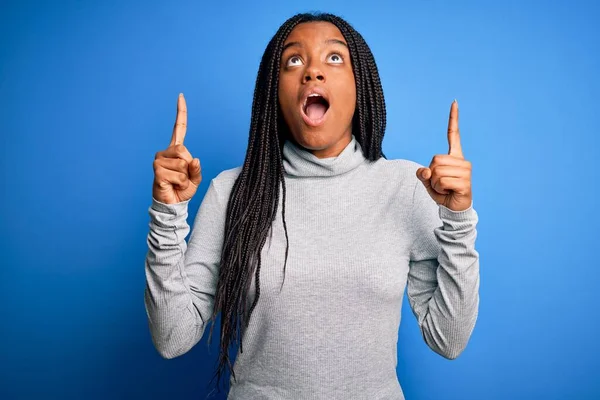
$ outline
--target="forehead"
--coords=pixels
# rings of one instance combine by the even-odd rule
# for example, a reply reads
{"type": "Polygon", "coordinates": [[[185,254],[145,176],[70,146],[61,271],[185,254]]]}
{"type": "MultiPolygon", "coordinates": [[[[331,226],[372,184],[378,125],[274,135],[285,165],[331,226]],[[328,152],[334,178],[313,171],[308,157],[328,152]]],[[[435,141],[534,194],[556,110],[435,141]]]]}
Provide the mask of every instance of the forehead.
{"type": "Polygon", "coordinates": [[[322,21],[316,22],[307,22],[298,24],[290,33],[287,38],[284,45],[291,42],[323,42],[329,39],[337,39],[345,41],[341,32],[333,23],[322,21]]]}

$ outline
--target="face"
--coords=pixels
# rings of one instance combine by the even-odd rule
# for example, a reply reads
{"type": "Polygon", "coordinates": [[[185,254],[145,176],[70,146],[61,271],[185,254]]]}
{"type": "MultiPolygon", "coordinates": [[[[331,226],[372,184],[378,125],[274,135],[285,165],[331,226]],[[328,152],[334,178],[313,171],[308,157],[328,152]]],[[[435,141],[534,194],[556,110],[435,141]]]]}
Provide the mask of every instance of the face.
{"type": "Polygon", "coordinates": [[[294,141],[320,158],[337,156],[351,141],[352,131],[352,121],[356,104],[356,90],[349,50],[345,40],[339,29],[334,24],[327,22],[309,22],[298,24],[291,32],[285,42],[280,65],[280,74],[278,91],[279,103],[282,114],[294,141]]]}

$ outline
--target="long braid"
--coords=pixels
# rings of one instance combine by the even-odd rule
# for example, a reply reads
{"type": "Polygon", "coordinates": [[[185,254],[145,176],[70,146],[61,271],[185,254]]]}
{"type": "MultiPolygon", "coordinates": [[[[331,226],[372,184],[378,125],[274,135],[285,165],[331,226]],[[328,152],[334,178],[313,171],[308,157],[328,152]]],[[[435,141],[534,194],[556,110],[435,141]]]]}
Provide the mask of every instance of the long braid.
{"type": "Polygon", "coordinates": [[[231,191],[227,207],[222,254],[209,339],[210,344],[217,315],[221,312],[220,350],[217,369],[213,378],[220,382],[226,367],[230,370],[232,377],[236,379],[228,351],[237,341],[243,353],[242,338],[260,296],[261,251],[272,228],[279,204],[281,186],[282,218],[286,241],[284,276],[289,252],[289,240],[285,214],[286,190],[282,151],[285,141],[289,136],[289,130],[284,122],[279,108],[278,91],[280,60],[285,40],[298,23],[320,21],[330,22],[336,25],[348,43],[356,84],[357,99],[352,131],[363,150],[364,157],[373,161],[383,156],[381,149],[386,122],[385,102],[378,72],[372,53],[362,36],[345,21],[333,14],[312,14],[297,14],[282,24],[267,46],[259,66],[253,98],[248,144],[244,163],[231,191]],[[251,308],[247,310],[248,293],[254,272],[255,282],[255,295],[251,308]]]}

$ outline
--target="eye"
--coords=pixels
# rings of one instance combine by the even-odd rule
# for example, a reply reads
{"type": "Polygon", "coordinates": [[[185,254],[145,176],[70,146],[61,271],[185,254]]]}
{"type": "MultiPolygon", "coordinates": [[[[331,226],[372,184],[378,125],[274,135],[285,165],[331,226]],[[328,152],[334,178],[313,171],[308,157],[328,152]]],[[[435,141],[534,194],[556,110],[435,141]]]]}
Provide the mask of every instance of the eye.
{"type": "Polygon", "coordinates": [[[334,53],[330,55],[327,57],[328,62],[335,64],[339,64],[343,63],[343,58],[340,54],[334,53]]]}
{"type": "Polygon", "coordinates": [[[293,66],[302,65],[302,60],[299,56],[295,55],[288,58],[286,65],[288,67],[293,66]]]}

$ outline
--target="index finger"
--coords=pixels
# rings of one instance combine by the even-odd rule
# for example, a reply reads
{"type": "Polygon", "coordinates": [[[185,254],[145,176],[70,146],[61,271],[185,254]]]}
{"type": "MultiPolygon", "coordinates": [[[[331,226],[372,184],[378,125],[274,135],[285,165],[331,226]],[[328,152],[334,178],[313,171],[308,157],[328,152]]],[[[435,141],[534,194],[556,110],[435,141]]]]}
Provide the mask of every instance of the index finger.
{"type": "Polygon", "coordinates": [[[186,134],[187,124],[187,108],[185,100],[183,93],[180,93],[178,99],[177,108],[177,112],[176,121],[173,130],[170,146],[179,144],[183,144],[184,139],[186,134]]]}
{"type": "Polygon", "coordinates": [[[448,136],[449,150],[448,154],[451,155],[462,158],[463,156],[460,140],[460,134],[458,124],[458,104],[455,99],[452,104],[449,117],[448,130],[448,136]]]}

